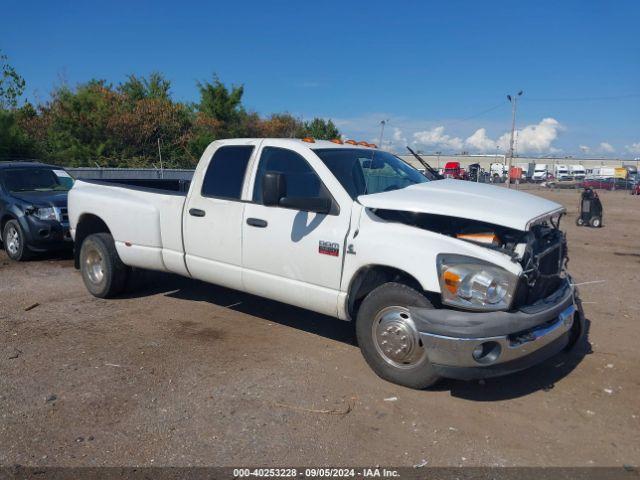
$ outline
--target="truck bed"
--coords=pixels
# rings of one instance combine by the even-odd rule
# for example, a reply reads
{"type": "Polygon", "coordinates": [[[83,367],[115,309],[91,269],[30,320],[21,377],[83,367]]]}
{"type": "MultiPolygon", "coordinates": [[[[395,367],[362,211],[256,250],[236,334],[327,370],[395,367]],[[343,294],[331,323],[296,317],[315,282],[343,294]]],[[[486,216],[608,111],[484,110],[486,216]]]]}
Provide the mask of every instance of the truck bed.
{"type": "Polygon", "coordinates": [[[100,180],[78,180],[69,194],[69,218],[73,228],[84,215],[94,215],[108,225],[115,242],[116,248],[123,262],[130,266],[172,272],[184,275],[188,275],[184,260],[184,251],[182,239],[182,216],[187,194],[179,180],[155,180],[156,185],[164,188],[155,188],[140,185],[141,180],[111,182],[100,180]],[[131,185],[123,182],[132,182],[137,184],[131,185]]]}

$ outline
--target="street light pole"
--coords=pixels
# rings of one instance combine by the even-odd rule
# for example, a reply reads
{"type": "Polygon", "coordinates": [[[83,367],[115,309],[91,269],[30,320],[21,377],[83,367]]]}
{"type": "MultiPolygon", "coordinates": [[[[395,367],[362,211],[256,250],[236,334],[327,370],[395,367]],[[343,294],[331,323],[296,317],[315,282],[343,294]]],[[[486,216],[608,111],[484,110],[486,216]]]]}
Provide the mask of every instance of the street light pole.
{"type": "Polygon", "coordinates": [[[511,95],[507,95],[507,99],[511,102],[512,106],[512,125],[511,129],[510,142],[509,157],[507,163],[507,178],[506,182],[507,188],[510,188],[510,179],[511,167],[513,159],[514,153],[514,138],[516,118],[517,103],[517,99],[523,94],[522,90],[512,97],[511,95]]]}
{"type": "Polygon", "coordinates": [[[383,139],[384,129],[386,124],[388,120],[383,120],[380,122],[381,128],[379,142],[379,148],[383,149],[383,143],[382,145],[383,139]]]}

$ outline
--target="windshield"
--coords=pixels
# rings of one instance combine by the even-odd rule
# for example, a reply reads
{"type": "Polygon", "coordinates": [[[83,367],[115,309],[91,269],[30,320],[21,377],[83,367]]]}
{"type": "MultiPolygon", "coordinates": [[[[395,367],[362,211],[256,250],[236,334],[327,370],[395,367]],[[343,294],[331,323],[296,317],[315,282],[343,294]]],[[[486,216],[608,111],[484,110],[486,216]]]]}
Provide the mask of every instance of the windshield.
{"type": "Polygon", "coordinates": [[[50,191],[69,191],[72,187],[74,182],[72,177],[66,172],[62,170],[47,168],[17,168],[13,169],[3,170],[5,187],[12,192],[20,192],[39,191],[43,192],[50,191]]]}
{"type": "Polygon", "coordinates": [[[314,151],[338,180],[353,199],[364,194],[371,194],[400,189],[412,185],[429,181],[424,175],[395,156],[384,151],[361,149],[330,149],[315,149],[314,151]]]}

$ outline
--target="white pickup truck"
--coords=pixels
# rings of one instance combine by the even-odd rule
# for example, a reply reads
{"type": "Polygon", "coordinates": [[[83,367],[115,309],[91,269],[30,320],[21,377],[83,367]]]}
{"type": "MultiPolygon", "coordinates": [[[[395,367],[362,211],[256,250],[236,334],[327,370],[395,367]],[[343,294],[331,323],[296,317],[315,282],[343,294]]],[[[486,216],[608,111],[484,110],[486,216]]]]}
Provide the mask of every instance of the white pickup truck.
{"type": "Polygon", "coordinates": [[[534,365],[573,345],[582,333],[584,321],[575,289],[566,270],[567,249],[564,235],[558,228],[563,206],[538,197],[494,186],[456,180],[431,181],[395,156],[373,148],[335,141],[280,139],[232,139],[213,142],[204,152],[187,192],[78,180],[69,194],[69,218],[76,249],[76,264],[90,293],[98,297],[110,297],[122,292],[131,267],[171,272],[259,295],[342,319],[355,321],[356,338],[367,362],[379,376],[407,387],[426,388],[442,377],[469,379],[502,375],[534,365]]]}

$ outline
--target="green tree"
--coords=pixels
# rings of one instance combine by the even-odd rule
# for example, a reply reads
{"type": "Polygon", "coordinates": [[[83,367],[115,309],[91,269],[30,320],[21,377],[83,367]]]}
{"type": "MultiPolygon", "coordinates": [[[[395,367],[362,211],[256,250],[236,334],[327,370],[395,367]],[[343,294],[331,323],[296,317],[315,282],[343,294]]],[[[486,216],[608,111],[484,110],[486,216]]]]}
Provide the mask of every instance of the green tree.
{"type": "Polygon", "coordinates": [[[133,101],[138,101],[144,99],[150,99],[169,100],[171,84],[160,72],[152,72],[148,78],[142,77],[139,78],[132,74],[127,77],[127,81],[119,85],[118,91],[129,97],[133,101]]]}
{"type": "Polygon", "coordinates": [[[19,98],[23,95],[26,84],[24,78],[19,75],[16,71],[15,68],[8,63],[8,57],[0,51],[0,109],[12,109],[17,107],[19,98]]]}
{"type": "Polygon", "coordinates": [[[197,105],[197,111],[222,123],[222,126],[226,133],[232,132],[240,127],[245,112],[241,102],[244,91],[244,86],[233,86],[229,89],[214,75],[213,82],[199,82],[197,84],[200,94],[200,101],[197,105]]]}
{"type": "Polygon", "coordinates": [[[35,155],[35,145],[33,140],[21,126],[18,121],[22,113],[18,110],[6,110],[0,109],[0,159],[6,160],[30,158],[35,155]]]}
{"type": "Polygon", "coordinates": [[[328,140],[340,138],[340,133],[338,129],[332,121],[333,120],[326,120],[316,117],[312,121],[304,123],[304,131],[305,135],[318,139],[323,139],[328,140]]]}

